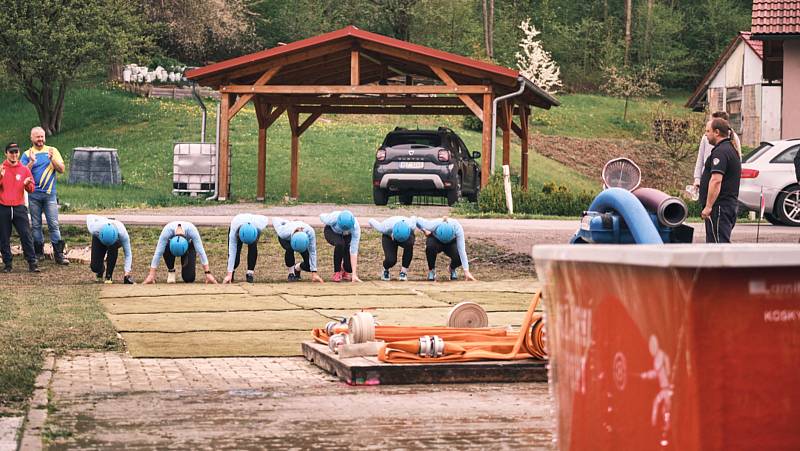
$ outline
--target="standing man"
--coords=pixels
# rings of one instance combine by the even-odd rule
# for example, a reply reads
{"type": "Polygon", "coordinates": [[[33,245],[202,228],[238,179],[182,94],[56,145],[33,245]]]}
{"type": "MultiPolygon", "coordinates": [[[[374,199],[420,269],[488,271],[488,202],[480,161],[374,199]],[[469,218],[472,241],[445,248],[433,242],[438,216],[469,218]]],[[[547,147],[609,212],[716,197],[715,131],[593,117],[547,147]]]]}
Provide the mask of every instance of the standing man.
{"type": "Polygon", "coordinates": [[[408,281],[407,273],[413,258],[413,249],[415,242],[414,230],[416,227],[416,217],[393,216],[385,220],[381,223],[374,219],[370,219],[369,223],[374,229],[382,234],[381,242],[385,256],[383,264],[383,271],[381,275],[381,280],[387,281],[391,279],[389,270],[395,265],[397,261],[398,247],[403,247],[402,265],[400,270],[398,279],[401,281],[408,281]]]}
{"type": "Polygon", "coordinates": [[[706,160],[701,180],[699,203],[704,206],[700,216],[705,220],[706,238],[706,243],[730,243],[731,230],[735,227],[741,172],[741,162],[737,152],[731,142],[729,125],[726,120],[719,118],[714,118],[706,124],[705,133],[708,142],[714,146],[708,159],[706,160]]]}
{"type": "Polygon", "coordinates": [[[232,221],[229,230],[228,257],[227,274],[222,283],[229,283],[233,282],[234,272],[238,267],[240,263],[241,251],[244,244],[248,246],[246,280],[249,284],[254,282],[254,270],[256,265],[258,254],[257,243],[261,233],[268,225],[268,218],[262,215],[248,214],[237,214],[232,221]]]}
{"type": "MultiPolygon", "coordinates": [[[[699,190],[702,175],[705,164],[714,146],[711,142],[710,144],[704,132],[699,146],[694,171],[694,183],[695,189],[699,190]]],[[[741,146],[739,136],[731,129],[731,143],[736,150],[741,161],[741,146]]],[[[711,119],[720,118],[728,121],[729,117],[728,113],[724,111],[717,111],[711,114],[711,119]]]]}
{"type": "Polygon", "coordinates": [[[96,215],[87,215],[87,227],[92,236],[90,269],[95,273],[97,282],[104,282],[111,285],[119,251],[122,246],[124,254],[124,284],[134,284],[131,276],[132,260],[132,255],[129,235],[124,225],[119,221],[96,215]]]}
{"type": "Polygon", "coordinates": [[[469,264],[465,244],[465,237],[463,228],[457,220],[445,217],[438,220],[426,220],[422,218],[417,218],[417,227],[421,229],[427,237],[426,244],[426,256],[429,269],[428,281],[436,281],[435,265],[438,254],[443,252],[452,260],[449,266],[450,272],[450,280],[457,280],[458,276],[456,270],[459,266],[463,267],[465,280],[476,281],[469,270],[469,264]]]}
{"type": "Polygon", "coordinates": [[[344,281],[362,282],[357,274],[357,263],[360,238],[360,226],[357,220],[349,210],[342,210],[320,215],[321,221],[325,224],[324,235],[329,244],[334,245],[334,274],[332,280],[336,282],[344,281]]]}
{"type": "Polygon", "coordinates": [[[175,263],[176,257],[180,257],[182,268],[182,280],[187,283],[193,283],[196,278],[196,258],[198,254],[205,273],[205,282],[213,284],[217,283],[209,268],[208,259],[201,240],[198,230],[192,223],[184,221],[174,221],[165,225],[160,235],[148,274],[143,283],[148,284],[155,284],[155,273],[162,255],[168,270],[167,284],[176,282],[175,263]]]}
{"type": "Polygon", "coordinates": [[[0,167],[0,249],[4,266],[1,272],[6,273],[12,272],[12,254],[10,246],[10,239],[13,225],[20,237],[24,256],[28,263],[30,272],[39,272],[31,234],[28,212],[24,202],[24,192],[34,192],[35,184],[30,170],[19,162],[19,155],[20,149],[16,143],[9,143],[5,148],[6,159],[0,167]]]}
{"type": "Polygon", "coordinates": [[[312,282],[324,282],[321,277],[317,274],[317,257],[315,233],[312,227],[304,222],[300,221],[290,221],[280,218],[273,218],[273,226],[279,239],[279,243],[285,251],[285,264],[288,270],[288,281],[291,282],[301,281],[301,269],[311,273],[312,282]],[[296,263],[294,252],[300,253],[303,260],[303,263],[296,263]]]}
{"type": "Polygon", "coordinates": [[[58,216],[58,210],[56,184],[57,178],[55,173],[64,173],[65,165],[60,153],[56,148],[45,145],[45,131],[40,127],[34,127],[31,131],[31,141],[33,145],[22,157],[21,163],[29,168],[33,175],[36,186],[35,191],[29,195],[29,203],[34,245],[37,256],[43,257],[44,238],[42,228],[42,213],[44,213],[50,235],[50,239],[53,246],[54,260],[58,265],[68,265],[69,261],[64,258],[64,242],[61,238],[58,216]]]}

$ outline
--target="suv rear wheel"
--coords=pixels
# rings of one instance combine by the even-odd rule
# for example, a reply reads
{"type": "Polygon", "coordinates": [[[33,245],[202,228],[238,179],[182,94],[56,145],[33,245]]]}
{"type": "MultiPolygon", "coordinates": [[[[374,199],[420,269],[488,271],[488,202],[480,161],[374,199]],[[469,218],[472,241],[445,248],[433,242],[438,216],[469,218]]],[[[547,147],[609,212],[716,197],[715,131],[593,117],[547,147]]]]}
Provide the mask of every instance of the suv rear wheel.
{"type": "Polygon", "coordinates": [[[800,224],[800,185],[793,185],[784,189],[782,193],[778,197],[776,203],[776,210],[775,212],[778,218],[786,225],[798,227],[800,224]]]}
{"type": "Polygon", "coordinates": [[[456,176],[454,187],[451,190],[447,191],[447,202],[449,206],[451,206],[458,202],[462,196],[462,190],[461,173],[456,176]]]}
{"type": "Polygon", "coordinates": [[[373,187],[373,197],[375,205],[384,206],[388,204],[388,190],[377,187],[373,187]]]}

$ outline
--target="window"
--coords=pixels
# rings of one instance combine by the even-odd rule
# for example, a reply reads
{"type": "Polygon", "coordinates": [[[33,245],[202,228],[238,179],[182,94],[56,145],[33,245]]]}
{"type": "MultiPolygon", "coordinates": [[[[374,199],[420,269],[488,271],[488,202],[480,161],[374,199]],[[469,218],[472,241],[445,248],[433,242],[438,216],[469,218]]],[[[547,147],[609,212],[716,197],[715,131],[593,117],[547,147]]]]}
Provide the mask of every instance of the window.
{"type": "Polygon", "coordinates": [[[726,110],[729,115],[729,122],[733,130],[738,134],[742,134],[742,114],[741,110],[742,102],[742,87],[726,88],[726,110]]]}
{"type": "Polygon", "coordinates": [[[388,135],[384,144],[385,147],[389,147],[406,144],[417,144],[426,145],[432,147],[439,147],[441,143],[441,137],[436,134],[426,134],[394,133],[388,135]]]}
{"type": "Polygon", "coordinates": [[[796,145],[787,149],[782,152],[777,156],[771,160],[771,163],[786,163],[793,164],[795,156],[797,155],[798,149],[800,149],[800,145],[796,145]]]}
{"type": "Polygon", "coordinates": [[[756,160],[762,156],[765,152],[773,147],[770,143],[762,143],[754,149],[743,158],[743,163],[752,162],[756,160]]]}

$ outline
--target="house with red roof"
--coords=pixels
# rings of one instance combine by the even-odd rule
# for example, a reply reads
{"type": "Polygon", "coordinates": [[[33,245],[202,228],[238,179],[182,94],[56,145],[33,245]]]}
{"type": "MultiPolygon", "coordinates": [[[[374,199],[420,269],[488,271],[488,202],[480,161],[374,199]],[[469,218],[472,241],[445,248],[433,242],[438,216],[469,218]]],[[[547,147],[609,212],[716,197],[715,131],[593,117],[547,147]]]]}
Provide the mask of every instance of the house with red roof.
{"type": "Polygon", "coordinates": [[[781,110],[780,121],[780,135],[782,139],[800,138],[800,0],[753,0],[751,30],[751,39],[762,43],[763,52],[762,69],[764,79],[781,88],[781,94],[778,104],[781,110]]]}
{"type": "Polygon", "coordinates": [[[716,111],[725,111],[729,113],[731,125],[738,134],[745,145],[754,146],[763,141],[781,139],[781,85],[765,79],[763,75],[763,41],[753,40],[751,32],[741,31],[729,44],[694,91],[685,106],[699,111],[706,110],[710,113],[716,111]]]}

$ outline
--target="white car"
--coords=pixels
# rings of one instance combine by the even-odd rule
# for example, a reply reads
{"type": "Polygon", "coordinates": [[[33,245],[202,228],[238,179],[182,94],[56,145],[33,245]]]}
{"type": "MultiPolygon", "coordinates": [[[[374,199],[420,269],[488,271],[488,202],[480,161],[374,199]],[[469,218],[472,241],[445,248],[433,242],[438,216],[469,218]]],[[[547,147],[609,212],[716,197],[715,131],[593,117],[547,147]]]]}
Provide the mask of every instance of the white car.
{"type": "Polygon", "coordinates": [[[771,224],[780,225],[800,226],[800,187],[795,169],[794,160],[800,148],[800,138],[768,142],[764,142],[743,158],[740,190],[738,200],[745,208],[758,212],[760,208],[760,199],[762,191],[765,201],[765,217],[771,224]]]}

